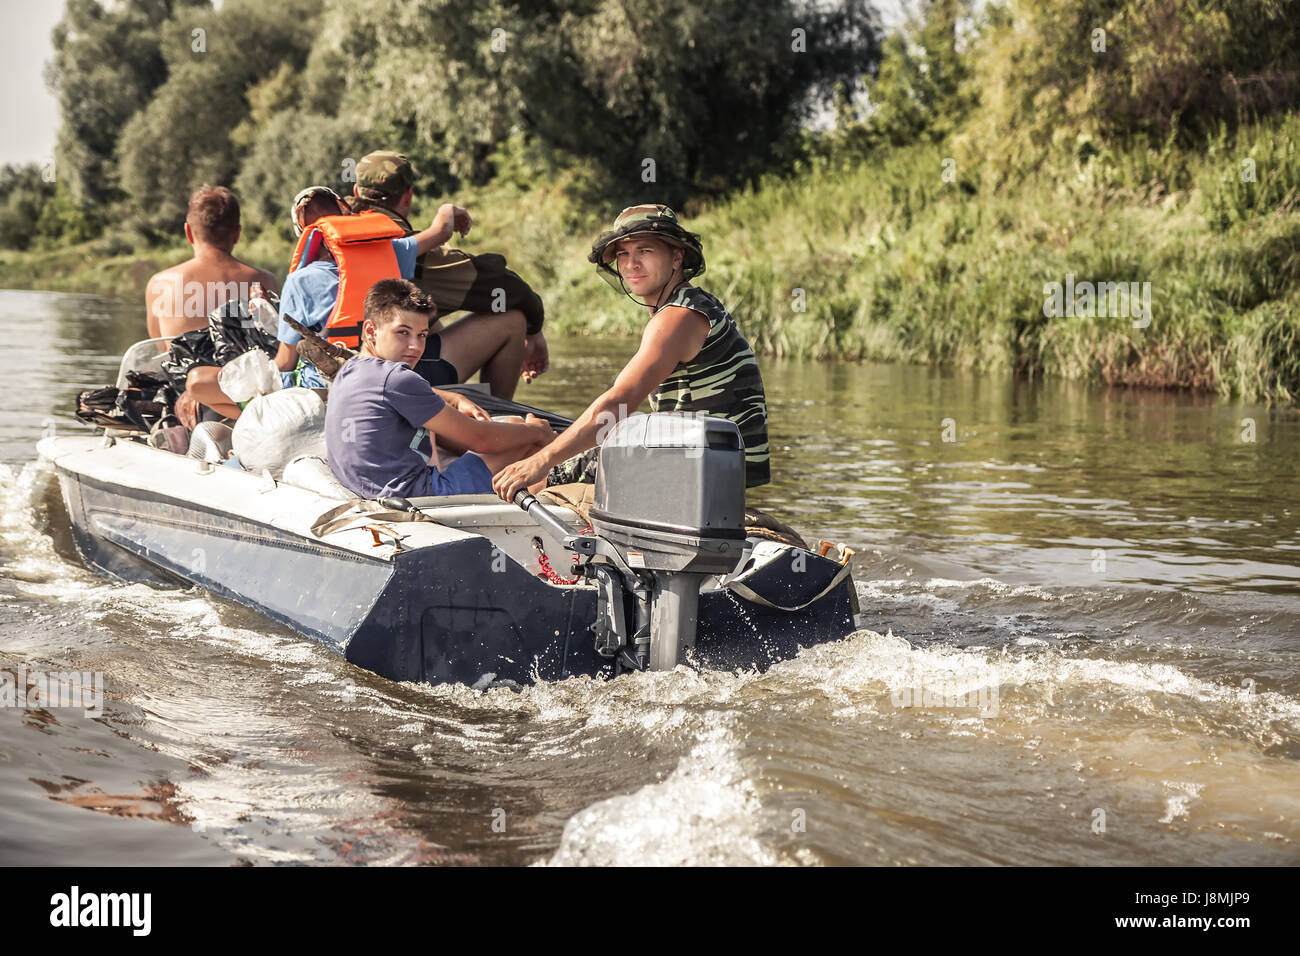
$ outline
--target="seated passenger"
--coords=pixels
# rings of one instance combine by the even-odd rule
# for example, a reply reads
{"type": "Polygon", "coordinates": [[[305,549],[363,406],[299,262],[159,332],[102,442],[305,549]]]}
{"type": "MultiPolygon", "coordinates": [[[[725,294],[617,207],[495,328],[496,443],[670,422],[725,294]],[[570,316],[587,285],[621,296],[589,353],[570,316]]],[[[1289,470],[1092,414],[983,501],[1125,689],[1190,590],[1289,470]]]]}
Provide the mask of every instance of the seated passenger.
{"type": "MultiPolygon", "coordinates": [[[[231,301],[249,299],[251,287],[258,283],[272,293],[279,289],[274,275],[237,259],[232,253],[241,233],[239,201],[228,188],[204,184],[189,197],[184,233],[193,248],[192,259],[155,274],[146,285],[147,326],[150,337],[180,338],[189,333],[200,355],[188,375],[176,383],[182,393],[176,404],[177,415],[187,428],[196,425],[202,404],[227,417],[237,417],[240,408],[222,394],[217,384],[217,362],[209,363],[202,353],[209,312],[231,301]]],[[[160,352],[168,348],[160,342],[160,352]]]]}
{"type": "Polygon", "coordinates": [[[326,407],[326,440],[329,466],[341,485],[366,499],[391,496],[412,497],[492,492],[492,476],[502,468],[538,450],[555,437],[547,423],[530,415],[526,422],[508,423],[467,416],[448,404],[456,396],[432,388],[412,367],[420,359],[436,310],[431,298],[408,280],[394,279],[377,282],[365,296],[361,354],[345,362],[335,376],[326,407]],[[444,470],[438,469],[435,442],[467,452],[444,470]]]}
{"type": "Polygon", "coordinates": [[[648,397],[653,411],[684,411],[726,418],[737,425],[744,443],[747,488],[765,484],[770,480],[766,401],[763,383],[752,348],[718,298],[689,283],[706,268],[699,236],[684,229],[667,205],[643,205],[622,210],[612,230],[596,238],[590,258],[605,281],[648,308],[649,316],[639,348],[611,385],[556,440],[529,457],[502,470],[493,481],[494,490],[508,502],[518,490],[546,478],[548,485],[594,480],[596,455],[592,450],[612,424],[634,410],[648,397]]]}
{"type": "Polygon", "coordinates": [[[147,328],[150,337],[174,338],[188,331],[206,328],[210,311],[232,300],[249,298],[251,285],[258,282],[269,291],[278,292],[278,282],[271,273],[241,261],[232,254],[241,234],[240,206],[237,198],[228,188],[203,184],[190,196],[184,228],[185,237],[193,247],[193,255],[189,260],[155,274],[146,285],[147,328]]]}
{"type": "MultiPolygon", "coordinates": [[[[326,187],[310,187],[297,196],[291,213],[300,237],[280,299],[281,316],[288,316],[332,341],[356,350],[360,345],[360,327],[365,293],[377,280],[412,276],[420,255],[446,241],[455,232],[465,235],[472,224],[467,212],[448,203],[441,206],[427,230],[405,237],[402,229],[378,213],[348,214],[338,195],[326,187]]],[[[314,366],[301,359],[295,347],[302,336],[282,320],[277,334],[281,344],[275,359],[285,386],[327,387],[328,383],[314,366]]]]}
{"type": "MultiPolygon", "coordinates": [[[[470,253],[445,245],[422,256],[412,280],[433,297],[441,318],[462,311],[467,312],[444,329],[439,322],[428,340],[426,356],[414,369],[436,387],[467,381],[476,371],[495,397],[512,399],[519,381],[530,382],[549,368],[549,350],[543,333],[544,307],[541,297],[496,253],[470,253]]],[[[353,195],[344,200],[354,212],[375,211],[392,219],[407,235],[415,233],[408,220],[419,173],[406,156],[387,150],[368,153],[356,163],[353,195]]]]}

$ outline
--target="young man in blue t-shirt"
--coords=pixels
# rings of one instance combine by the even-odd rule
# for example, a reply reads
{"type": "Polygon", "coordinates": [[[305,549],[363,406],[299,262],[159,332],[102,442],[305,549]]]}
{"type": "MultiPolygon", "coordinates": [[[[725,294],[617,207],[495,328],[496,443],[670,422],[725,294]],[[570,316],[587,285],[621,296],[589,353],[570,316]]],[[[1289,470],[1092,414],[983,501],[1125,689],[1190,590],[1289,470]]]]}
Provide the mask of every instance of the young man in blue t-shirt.
{"type": "Polygon", "coordinates": [[[408,280],[388,279],[374,284],[364,302],[361,354],[346,361],[332,380],[326,411],[326,441],[330,467],[338,481],[354,493],[366,498],[492,493],[492,476],[504,467],[541,449],[556,436],[547,423],[533,416],[513,423],[493,422],[480,412],[473,418],[447,403],[456,396],[434,389],[411,367],[420,360],[436,309],[431,298],[408,280]],[[435,444],[467,452],[443,470],[437,466],[435,444]]]}
{"type": "MultiPolygon", "coordinates": [[[[286,315],[316,332],[324,328],[334,308],[339,289],[339,269],[323,243],[318,259],[302,265],[288,275],[280,298],[279,349],[274,361],[282,373],[283,385],[324,388],[330,385],[312,364],[300,360],[295,347],[302,337],[283,320],[286,315]]],[[[447,241],[455,231],[464,236],[472,224],[468,212],[451,204],[444,204],[438,210],[431,225],[425,230],[410,236],[391,240],[401,277],[410,279],[421,255],[447,241]]],[[[325,187],[312,187],[302,193],[308,197],[304,203],[295,202],[293,212],[295,228],[308,228],[321,217],[351,213],[336,193],[325,187]]]]}

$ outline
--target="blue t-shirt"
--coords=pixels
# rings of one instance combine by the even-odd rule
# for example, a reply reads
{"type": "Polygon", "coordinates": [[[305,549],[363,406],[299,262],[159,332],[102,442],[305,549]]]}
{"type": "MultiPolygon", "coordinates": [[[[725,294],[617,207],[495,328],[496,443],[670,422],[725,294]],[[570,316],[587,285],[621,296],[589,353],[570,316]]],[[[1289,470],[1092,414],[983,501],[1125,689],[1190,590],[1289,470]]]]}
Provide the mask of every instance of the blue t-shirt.
{"type": "MultiPolygon", "coordinates": [[[[292,346],[300,342],[301,336],[284,321],[283,316],[287,315],[314,331],[323,329],[334,308],[338,293],[339,281],[338,266],[332,258],[312,261],[290,273],[286,279],[281,295],[278,340],[292,346]]],[[[414,235],[391,240],[401,276],[409,279],[414,273],[418,257],[417,241],[414,235]]],[[[292,387],[295,383],[305,387],[328,387],[328,383],[313,365],[303,362],[299,370],[300,377],[297,383],[293,380],[294,372],[282,372],[282,381],[285,387],[292,387]]]]}
{"type": "Polygon", "coordinates": [[[364,355],[347,360],[334,378],[327,401],[325,430],[329,464],[339,483],[362,497],[410,496],[428,476],[433,448],[424,424],[446,407],[442,398],[432,391],[430,384],[406,365],[364,355]]]}

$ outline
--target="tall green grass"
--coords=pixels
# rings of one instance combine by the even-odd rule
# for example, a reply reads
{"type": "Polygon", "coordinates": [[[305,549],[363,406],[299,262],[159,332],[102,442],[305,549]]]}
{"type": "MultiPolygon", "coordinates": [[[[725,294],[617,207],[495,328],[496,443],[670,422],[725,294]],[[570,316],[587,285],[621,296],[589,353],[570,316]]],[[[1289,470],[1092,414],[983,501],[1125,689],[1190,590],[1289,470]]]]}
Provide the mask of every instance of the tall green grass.
{"type": "MultiPolygon", "coordinates": [[[[788,179],[773,178],[719,202],[687,210],[689,227],[703,234],[709,269],[697,282],[722,298],[760,352],[775,355],[933,363],[1159,387],[1186,387],[1269,401],[1294,401],[1300,394],[1300,358],[1293,349],[1300,302],[1299,116],[1216,138],[1201,151],[1140,146],[1084,151],[1069,169],[1045,170],[994,189],[979,185],[995,179],[976,167],[945,179],[943,147],[910,147],[855,163],[825,163],[788,179]],[[1077,281],[1151,283],[1151,323],[1136,329],[1130,316],[1046,316],[1044,284],[1064,281],[1068,272],[1077,281]],[[1255,182],[1240,178],[1245,158],[1255,159],[1255,182]]],[[[574,210],[559,190],[542,187],[526,193],[476,195],[481,247],[499,249],[544,291],[552,326],[569,332],[636,333],[646,314],[600,282],[585,260],[589,239],[617,210],[574,210]]]]}
{"type": "MultiPolygon", "coordinates": [[[[688,227],[702,234],[709,268],[697,282],[722,298],[758,351],[769,355],[928,363],[1147,386],[1196,388],[1254,400],[1293,402],[1300,396],[1300,355],[1296,348],[1300,293],[1300,117],[1293,116],[1218,136],[1201,150],[1082,145],[1071,165],[1005,181],[977,164],[946,178],[943,147],[917,146],[855,158],[824,158],[799,172],[683,211],[688,227]],[[1045,316],[1044,284],[1064,281],[1068,272],[1077,281],[1151,283],[1151,325],[1135,329],[1129,316],[1045,316]],[[1242,177],[1244,159],[1253,159],[1254,181],[1242,177]]],[[[477,225],[463,246],[473,251],[498,251],[544,294],[550,330],[580,334],[637,334],[647,313],[601,281],[586,259],[591,240],[618,212],[572,198],[583,193],[564,170],[526,187],[515,179],[454,197],[473,212],[477,225]]],[[[183,258],[186,250],[96,250],[94,244],[53,253],[0,255],[0,284],[138,294],[151,270],[183,258]]],[[[239,246],[240,255],[283,274],[291,247],[285,238],[270,231],[239,246]]],[[[439,199],[418,203],[411,217],[418,227],[429,220],[439,199]]]]}

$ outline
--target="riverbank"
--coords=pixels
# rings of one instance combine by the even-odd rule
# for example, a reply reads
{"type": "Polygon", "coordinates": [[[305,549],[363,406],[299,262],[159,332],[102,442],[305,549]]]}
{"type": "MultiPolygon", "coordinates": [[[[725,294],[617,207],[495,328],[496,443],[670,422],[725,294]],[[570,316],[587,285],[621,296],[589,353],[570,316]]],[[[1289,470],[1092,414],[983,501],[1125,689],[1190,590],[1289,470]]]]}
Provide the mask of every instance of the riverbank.
{"type": "MultiPolygon", "coordinates": [[[[1176,148],[1117,150],[1081,143],[1071,165],[1030,173],[994,188],[990,174],[946,147],[914,146],[851,162],[830,156],[809,163],[800,173],[688,210],[687,226],[703,236],[709,268],[699,282],[726,302],[761,353],[780,356],[947,364],[984,371],[1006,370],[1120,384],[1214,391],[1226,396],[1290,403],[1300,396],[1300,148],[1300,116],[1250,127],[1193,151],[1176,148]]],[[[527,189],[499,184],[455,197],[475,214],[477,226],[464,247],[501,252],[546,298],[550,327],[569,333],[636,334],[645,315],[598,280],[586,259],[590,238],[615,213],[578,204],[561,178],[527,189]]],[[[107,238],[52,252],[0,253],[0,286],[100,293],[138,299],[150,274],[185,257],[185,246],[135,250],[123,239],[107,238]]],[[[291,249],[287,238],[269,230],[238,247],[240,256],[283,274],[291,249]]],[[[428,220],[437,200],[418,203],[412,220],[428,220]]]]}

